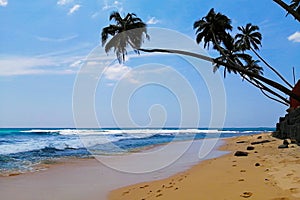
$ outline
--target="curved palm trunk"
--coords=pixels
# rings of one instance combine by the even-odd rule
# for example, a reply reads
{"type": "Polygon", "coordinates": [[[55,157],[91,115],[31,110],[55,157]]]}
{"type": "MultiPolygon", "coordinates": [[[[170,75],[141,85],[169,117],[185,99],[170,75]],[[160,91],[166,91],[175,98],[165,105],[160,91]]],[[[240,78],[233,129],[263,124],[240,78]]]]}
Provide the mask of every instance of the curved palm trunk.
{"type": "Polygon", "coordinates": [[[285,83],[291,88],[293,88],[293,87],[281,74],[266,62],[255,50],[251,47],[250,48],[261,61],[268,67],[285,83]]]}
{"type": "Polygon", "coordinates": [[[250,80],[249,78],[245,77],[244,77],[246,81],[258,88],[259,88],[264,95],[269,98],[284,105],[289,106],[289,101],[287,99],[280,95],[275,92],[260,82],[259,81],[255,81],[255,83],[250,80]],[[278,99],[267,94],[266,92],[267,92],[277,97],[278,99]]]}
{"type": "Polygon", "coordinates": [[[300,23],[300,14],[298,13],[288,5],[284,2],[280,0],[272,0],[284,9],[290,14],[294,16],[296,20],[298,20],[300,23]]]}
{"type": "Polygon", "coordinates": [[[260,75],[249,71],[245,69],[235,65],[222,62],[218,61],[216,62],[213,58],[199,54],[194,53],[180,50],[164,49],[146,49],[140,48],[139,51],[147,52],[152,53],[150,52],[167,53],[173,53],[182,55],[189,56],[207,61],[209,62],[218,64],[229,68],[237,71],[248,76],[256,79],[259,80],[272,87],[297,100],[300,101],[300,96],[299,96],[295,94],[289,89],[282,85],[274,81],[264,77],[260,75]]]}
{"type": "Polygon", "coordinates": [[[210,57],[199,54],[194,53],[180,50],[164,49],[145,49],[141,48],[137,50],[150,53],[158,52],[156,53],[171,53],[183,55],[190,56],[192,57],[201,59],[206,61],[214,63],[214,59],[210,57]]]}

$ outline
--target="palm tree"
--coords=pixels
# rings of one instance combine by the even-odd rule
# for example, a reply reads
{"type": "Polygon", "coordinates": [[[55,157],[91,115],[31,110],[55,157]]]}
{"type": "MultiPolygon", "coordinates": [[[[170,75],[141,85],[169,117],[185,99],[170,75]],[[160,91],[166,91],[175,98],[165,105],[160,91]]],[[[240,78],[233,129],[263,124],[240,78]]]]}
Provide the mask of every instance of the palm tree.
{"type": "Polygon", "coordinates": [[[243,51],[247,50],[251,50],[266,66],[270,69],[282,80],[290,87],[292,88],[292,85],[276,70],[263,59],[257,52],[259,50],[259,46],[261,46],[262,35],[259,31],[258,33],[259,27],[250,23],[248,23],[245,27],[241,26],[238,27],[238,29],[241,33],[236,34],[236,36],[235,37],[238,48],[239,48],[243,51]]]}
{"type": "MultiPolygon", "coordinates": [[[[257,68],[257,66],[256,65],[248,64],[251,62],[249,61],[254,62],[251,56],[241,51],[234,39],[231,35],[227,34],[226,39],[223,40],[223,46],[218,47],[222,50],[223,54],[219,57],[215,59],[216,63],[214,71],[217,71],[215,70],[221,66],[217,64],[219,60],[220,61],[227,63],[230,65],[230,63],[234,63],[234,64],[244,68],[245,69],[249,71],[253,72],[257,74],[262,74],[262,72],[262,68],[257,68]],[[253,69],[250,68],[253,66],[253,69]],[[261,69],[261,70],[257,71],[259,69],[261,69]]],[[[234,72],[235,74],[239,72],[238,70],[229,68],[225,66],[224,75],[224,79],[226,76],[226,71],[230,72],[228,73],[234,72]]]]}
{"type": "Polygon", "coordinates": [[[101,36],[102,36],[102,46],[106,45],[105,46],[105,50],[107,54],[112,48],[116,54],[117,58],[120,63],[125,61],[125,55],[127,55],[126,47],[130,46],[138,53],[139,53],[138,49],[140,48],[144,40],[144,36],[149,40],[149,36],[147,33],[146,24],[139,18],[133,13],[128,13],[123,19],[118,12],[112,12],[109,18],[110,21],[114,19],[115,23],[103,28],[101,36]],[[111,40],[107,42],[109,35],[113,36],[111,40]]]}
{"type": "MultiPolygon", "coordinates": [[[[234,41],[228,32],[232,30],[231,21],[228,17],[220,13],[215,13],[214,9],[211,9],[206,16],[199,20],[194,23],[194,29],[196,29],[196,41],[198,44],[204,41],[204,48],[209,48],[209,44],[211,43],[215,46],[212,47],[217,50],[221,55],[220,57],[214,60],[215,65],[214,70],[216,70],[220,65],[225,67],[224,73],[224,77],[226,74],[226,70],[229,72],[239,73],[243,77],[248,76],[250,81],[254,81],[256,87],[274,94],[274,92],[266,86],[265,87],[264,83],[281,91],[286,94],[293,95],[290,90],[283,86],[262,76],[262,68],[254,65],[253,60],[251,56],[243,53],[237,53],[242,50],[238,48],[238,44],[234,42],[234,41]],[[246,62],[246,66],[242,63],[240,59],[244,60],[246,62]]],[[[261,36],[259,33],[255,33],[253,39],[246,42],[249,42],[248,48],[250,48],[252,44],[256,50],[260,44],[261,36]]],[[[280,99],[286,99],[280,95],[275,93],[280,99]]]]}
{"type": "Polygon", "coordinates": [[[213,8],[212,8],[206,16],[199,20],[194,23],[194,29],[196,29],[196,42],[199,44],[203,39],[204,43],[204,48],[208,47],[209,49],[209,43],[213,43],[215,49],[218,49],[223,41],[225,40],[228,35],[227,31],[232,30],[231,21],[228,17],[220,13],[216,14],[213,8]]]}
{"type": "MultiPolygon", "coordinates": [[[[266,84],[290,96],[291,97],[300,101],[300,97],[294,94],[291,90],[280,84],[263,76],[256,71],[251,70],[240,63],[237,53],[225,48],[232,42],[232,38],[228,32],[228,31],[232,30],[231,22],[228,17],[220,13],[215,14],[214,9],[211,9],[207,16],[194,23],[194,29],[197,29],[197,42],[199,43],[204,39],[204,45],[209,48],[209,43],[213,43],[213,48],[217,50],[225,59],[220,60],[199,54],[180,50],[166,49],[146,49],[140,48],[145,38],[150,39],[147,33],[146,24],[139,18],[137,18],[135,14],[131,13],[127,14],[123,19],[118,12],[113,12],[110,16],[109,20],[114,20],[116,24],[112,24],[102,29],[102,45],[105,46],[105,51],[108,52],[113,49],[120,63],[124,62],[127,52],[126,48],[131,47],[137,54],[139,51],[150,52],[173,53],[198,58],[226,68],[232,71],[239,73],[242,77],[246,76],[258,82],[260,90],[264,86],[262,83],[266,84]],[[107,40],[109,36],[113,37],[108,41],[107,40]]],[[[269,89],[268,90],[276,94],[278,94],[269,89]]]]}

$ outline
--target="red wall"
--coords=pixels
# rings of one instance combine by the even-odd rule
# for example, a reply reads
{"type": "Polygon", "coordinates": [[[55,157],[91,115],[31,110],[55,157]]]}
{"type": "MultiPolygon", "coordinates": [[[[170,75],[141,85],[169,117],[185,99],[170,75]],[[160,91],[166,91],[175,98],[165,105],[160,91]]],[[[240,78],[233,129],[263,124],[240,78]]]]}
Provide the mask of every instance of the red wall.
{"type": "MultiPolygon", "coordinates": [[[[292,91],[293,93],[299,96],[300,96],[300,79],[294,87],[292,91]]],[[[290,107],[293,108],[298,108],[296,107],[300,106],[300,102],[292,98],[290,98],[290,107]]]]}

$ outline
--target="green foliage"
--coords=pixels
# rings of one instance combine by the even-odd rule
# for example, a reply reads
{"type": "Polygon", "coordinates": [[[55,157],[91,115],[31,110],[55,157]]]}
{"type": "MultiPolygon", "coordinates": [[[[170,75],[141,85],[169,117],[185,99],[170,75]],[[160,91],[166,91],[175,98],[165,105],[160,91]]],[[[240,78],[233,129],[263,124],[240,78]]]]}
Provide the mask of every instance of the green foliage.
{"type": "Polygon", "coordinates": [[[144,41],[144,36],[149,40],[149,36],[147,33],[146,24],[139,18],[133,13],[128,13],[123,19],[118,12],[112,12],[109,18],[110,21],[114,21],[115,23],[108,26],[102,29],[102,46],[105,46],[105,52],[110,52],[108,51],[114,50],[118,60],[120,63],[125,61],[125,57],[127,54],[127,50],[126,50],[128,46],[132,47],[136,53],[139,53],[139,49],[144,41]],[[107,41],[109,36],[114,36],[108,41],[107,41]]]}
{"type": "Polygon", "coordinates": [[[238,30],[242,33],[238,33],[235,37],[231,36],[230,32],[232,31],[231,20],[226,16],[220,13],[216,13],[212,8],[206,16],[199,20],[194,23],[194,28],[196,31],[196,41],[198,44],[202,42],[204,43],[204,48],[209,49],[209,44],[213,44],[213,48],[219,52],[220,56],[215,59],[215,63],[214,70],[215,71],[221,66],[225,66],[224,73],[224,77],[226,77],[226,72],[231,73],[239,73],[239,67],[257,74],[262,74],[263,68],[258,65],[258,61],[254,60],[251,55],[245,53],[246,50],[250,50],[251,46],[255,49],[259,49],[258,45],[262,45],[261,44],[262,35],[258,32],[259,28],[251,24],[247,24],[245,28],[243,27],[238,27],[238,30]],[[238,67],[236,68],[229,67],[233,65],[238,67]]]}

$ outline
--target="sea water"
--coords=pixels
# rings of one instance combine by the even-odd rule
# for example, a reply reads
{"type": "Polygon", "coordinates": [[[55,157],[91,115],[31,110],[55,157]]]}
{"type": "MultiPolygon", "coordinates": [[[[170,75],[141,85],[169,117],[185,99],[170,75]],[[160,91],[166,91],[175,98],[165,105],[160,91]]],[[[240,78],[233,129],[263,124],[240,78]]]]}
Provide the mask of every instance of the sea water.
{"type": "Polygon", "coordinates": [[[120,155],[156,145],[168,143],[174,141],[179,141],[198,140],[206,138],[225,138],[243,135],[257,134],[263,132],[270,132],[275,130],[272,128],[228,128],[219,130],[217,129],[178,129],[174,128],[156,129],[114,129],[110,128],[106,129],[71,129],[53,128],[49,129],[13,128],[2,128],[0,131],[0,174],[8,174],[11,172],[17,172],[21,173],[29,171],[35,171],[40,163],[50,163],[65,158],[86,158],[91,157],[95,154],[102,155],[120,155]]]}

